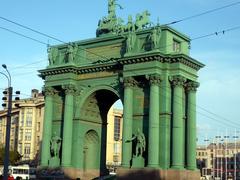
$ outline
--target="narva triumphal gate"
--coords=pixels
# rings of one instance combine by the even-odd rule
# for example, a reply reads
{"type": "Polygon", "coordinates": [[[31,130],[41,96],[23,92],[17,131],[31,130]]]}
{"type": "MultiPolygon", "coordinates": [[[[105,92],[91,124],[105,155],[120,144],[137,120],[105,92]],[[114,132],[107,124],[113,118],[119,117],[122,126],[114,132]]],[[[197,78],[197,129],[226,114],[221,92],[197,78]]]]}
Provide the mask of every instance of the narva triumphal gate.
{"type": "Polygon", "coordinates": [[[49,171],[60,169],[65,177],[72,178],[90,179],[107,174],[106,163],[107,112],[116,100],[120,99],[123,103],[122,162],[117,175],[118,179],[136,178],[167,179],[197,179],[199,173],[196,168],[195,150],[196,146],[196,90],[199,85],[197,81],[197,71],[204,65],[189,56],[189,49],[190,39],[169,26],[151,25],[148,11],[136,15],[135,21],[129,15],[127,24],[123,25],[123,20],[116,16],[116,0],[108,0],[108,15],[99,21],[96,38],[49,47],[49,66],[45,69],[40,71],[42,77],[45,81],[45,116],[41,155],[41,167],[39,173],[43,178],[49,171]]]}

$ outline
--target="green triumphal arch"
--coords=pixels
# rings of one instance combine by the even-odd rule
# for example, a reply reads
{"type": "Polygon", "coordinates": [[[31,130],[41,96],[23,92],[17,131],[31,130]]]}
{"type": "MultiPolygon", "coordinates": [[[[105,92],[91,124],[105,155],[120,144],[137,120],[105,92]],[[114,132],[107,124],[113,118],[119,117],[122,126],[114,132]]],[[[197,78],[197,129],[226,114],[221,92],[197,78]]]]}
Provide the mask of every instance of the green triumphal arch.
{"type": "Polygon", "coordinates": [[[108,15],[99,21],[96,38],[49,47],[49,66],[45,69],[40,71],[40,75],[45,81],[45,111],[44,128],[41,152],[41,166],[40,177],[45,175],[54,168],[57,175],[73,178],[90,179],[108,174],[105,164],[106,160],[107,114],[114,102],[120,99],[123,104],[122,163],[118,171],[118,177],[127,179],[129,175],[140,174],[143,178],[145,173],[159,179],[164,177],[168,179],[182,177],[186,179],[193,179],[195,174],[197,174],[195,153],[196,145],[196,90],[199,85],[197,81],[197,72],[204,65],[189,56],[190,38],[168,26],[150,23],[148,11],[137,14],[135,21],[129,15],[127,24],[123,24],[123,19],[116,17],[116,0],[109,0],[108,15]],[[61,169],[61,173],[56,169],[61,169]]]}

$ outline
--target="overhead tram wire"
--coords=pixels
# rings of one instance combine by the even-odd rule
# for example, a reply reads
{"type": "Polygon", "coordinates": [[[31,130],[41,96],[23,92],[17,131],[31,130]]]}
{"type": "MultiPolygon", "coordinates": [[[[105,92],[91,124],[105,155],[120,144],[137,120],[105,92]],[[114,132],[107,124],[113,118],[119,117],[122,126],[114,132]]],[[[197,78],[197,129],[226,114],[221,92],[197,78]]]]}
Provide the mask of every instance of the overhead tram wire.
{"type": "MultiPolygon", "coordinates": [[[[10,23],[14,24],[23,28],[29,30],[33,32],[41,35],[52,39],[59,42],[67,45],[68,43],[64,41],[59,39],[59,38],[54,37],[45,33],[43,33],[39,31],[25,25],[21,24],[17,22],[4,17],[0,16],[0,19],[4,20],[10,23]]],[[[79,49],[81,49],[94,55],[100,57],[104,59],[109,60],[109,58],[105,56],[101,55],[98,54],[86,49],[79,47],[79,49]]],[[[47,45],[49,45],[48,43],[47,45]]]]}
{"type": "MultiPolygon", "coordinates": [[[[14,34],[17,35],[21,36],[21,37],[29,39],[41,44],[49,46],[50,45],[46,43],[36,39],[37,38],[33,38],[29,36],[27,36],[25,35],[9,29],[4,27],[1,27],[0,25],[0,29],[2,29],[6,31],[14,34]]],[[[47,61],[45,60],[40,60],[42,61],[37,61],[32,63],[26,64],[29,65],[36,64],[40,62],[47,61]]],[[[82,57],[88,60],[93,60],[84,56],[82,56],[78,54],[77,55],[78,57],[82,57]]],[[[20,67],[16,67],[12,69],[24,68],[26,66],[22,66],[20,67]]],[[[82,49],[81,47],[80,49],[82,49]]]]}
{"type": "Polygon", "coordinates": [[[192,41],[204,38],[212,36],[216,36],[220,34],[224,34],[223,35],[228,32],[230,31],[239,30],[240,28],[240,26],[236,26],[236,27],[229,28],[221,31],[216,31],[216,32],[204,35],[193,38],[190,40],[192,41]]]}
{"type": "Polygon", "coordinates": [[[163,25],[171,25],[179,23],[185,21],[201,16],[211,13],[224,9],[234,6],[239,5],[240,3],[240,1],[236,1],[238,2],[233,3],[223,6],[213,9],[200,13],[190,16],[174,21],[173,21],[169,23],[163,25]]]}
{"type": "Polygon", "coordinates": [[[34,41],[44,45],[48,45],[48,44],[44,42],[31,37],[25,35],[17,32],[4,27],[1,27],[0,25],[0,29],[10,32],[23,37],[34,41]]]}

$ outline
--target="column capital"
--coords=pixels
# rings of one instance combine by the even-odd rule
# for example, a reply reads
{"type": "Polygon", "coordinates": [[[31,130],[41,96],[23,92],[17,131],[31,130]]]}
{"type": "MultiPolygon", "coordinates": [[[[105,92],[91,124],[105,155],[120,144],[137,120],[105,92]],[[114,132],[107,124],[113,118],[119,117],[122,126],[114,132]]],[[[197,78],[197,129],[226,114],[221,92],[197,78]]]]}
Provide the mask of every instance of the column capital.
{"type": "Polygon", "coordinates": [[[61,87],[65,90],[65,94],[69,94],[74,95],[72,94],[76,93],[77,90],[75,85],[71,84],[66,84],[68,85],[64,85],[61,87]]]}
{"type": "Polygon", "coordinates": [[[136,80],[132,77],[125,77],[123,80],[124,87],[133,87],[137,84],[136,80]]]}
{"type": "Polygon", "coordinates": [[[149,81],[150,85],[159,85],[162,80],[160,75],[158,74],[153,74],[149,76],[149,81]]]}
{"type": "Polygon", "coordinates": [[[175,76],[170,76],[169,79],[171,83],[174,87],[179,86],[184,86],[184,85],[187,80],[186,78],[180,75],[173,75],[175,76]]]}
{"type": "Polygon", "coordinates": [[[43,91],[45,96],[52,96],[56,94],[57,92],[54,88],[50,86],[48,87],[44,86],[43,91]]]}
{"type": "Polygon", "coordinates": [[[185,86],[187,91],[190,92],[188,91],[192,91],[196,92],[198,87],[199,87],[200,84],[198,82],[192,81],[190,81],[186,83],[185,86]]]}

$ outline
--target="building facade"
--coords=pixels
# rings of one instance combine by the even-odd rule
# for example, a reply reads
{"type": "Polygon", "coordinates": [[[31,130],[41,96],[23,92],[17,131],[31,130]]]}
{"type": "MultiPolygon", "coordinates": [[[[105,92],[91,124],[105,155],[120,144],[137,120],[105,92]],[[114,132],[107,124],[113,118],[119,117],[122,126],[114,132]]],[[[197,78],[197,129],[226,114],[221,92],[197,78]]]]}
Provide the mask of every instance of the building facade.
{"type": "Polygon", "coordinates": [[[106,163],[108,167],[117,166],[119,166],[121,163],[122,143],[122,125],[123,125],[122,121],[122,117],[123,113],[121,109],[116,109],[112,107],[111,107],[108,113],[108,119],[107,138],[107,152],[106,163]]]}
{"type": "Polygon", "coordinates": [[[237,179],[240,178],[240,142],[238,141],[236,142],[231,142],[215,143],[211,143],[207,145],[197,147],[196,155],[198,164],[198,167],[201,171],[202,176],[209,175],[223,179],[232,178],[236,177],[237,179]]]}
{"type": "MultiPolygon", "coordinates": [[[[17,107],[13,106],[11,122],[10,146],[11,149],[19,152],[22,156],[22,161],[28,160],[32,160],[36,158],[36,156],[39,152],[42,136],[43,121],[44,111],[44,96],[36,90],[32,90],[32,93],[30,98],[19,100],[17,103],[20,105],[17,107]]],[[[6,125],[7,113],[7,109],[3,109],[5,110],[0,111],[0,142],[3,146],[5,143],[6,125]]],[[[17,102],[15,101],[12,103],[14,104],[17,102]]]]}

